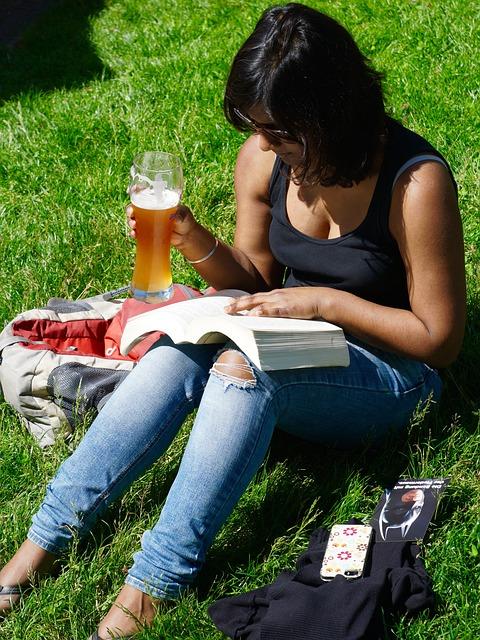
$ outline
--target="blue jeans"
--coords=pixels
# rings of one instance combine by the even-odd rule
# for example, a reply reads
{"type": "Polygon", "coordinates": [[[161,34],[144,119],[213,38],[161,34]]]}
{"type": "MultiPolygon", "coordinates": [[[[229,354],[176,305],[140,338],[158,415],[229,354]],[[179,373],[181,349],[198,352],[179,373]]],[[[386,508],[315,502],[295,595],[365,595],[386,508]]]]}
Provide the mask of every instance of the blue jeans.
{"type": "Polygon", "coordinates": [[[374,441],[404,428],[418,405],[440,395],[441,383],[438,374],[424,364],[368,347],[355,340],[349,341],[351,363],[349,367],[317,368],[263,372],[251,367],[252,380],[239,380],[212,366],[218,352],[218,345],[174,345],[165,336],[144,357],[102,409],[73,454],[61,465],[29,530],[28,538],[47,551],[58,554],[64,551],[74,535],[85,535],[108,505],[165,452],[189,413],[198,407],[198,412],[178,471],[157,524],[143,535],[141,549],[136,555],[125,582],[157,598],[175,599],[193,582],[203,563],[208,548],[218,530],[231,512],[265,457],[275,427],[315,442],[350,448],[366,439],[374,441]]]}

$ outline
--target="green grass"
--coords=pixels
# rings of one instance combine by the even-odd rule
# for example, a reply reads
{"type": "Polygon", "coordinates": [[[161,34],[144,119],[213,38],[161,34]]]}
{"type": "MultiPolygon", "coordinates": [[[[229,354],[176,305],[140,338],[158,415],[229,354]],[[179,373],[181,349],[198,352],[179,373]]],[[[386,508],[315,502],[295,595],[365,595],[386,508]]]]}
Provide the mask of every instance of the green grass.
{"type": "MultiPolygon", "coordinates": [[[[186,172],[185,200],[200,219],[226,241],[232,239],[234,220],[232,177],[235,156],[243,137],[227,126],[222,117],[222,91],[231,58],[267,4],[254,0],[238,3],[231,0],[71,0],[50,11],[15,50],[0,50],[0,317],[4,323],[23,310],[45,304],[50,296],[83,297],[129,282],[134,249],[124,226],[125,186],[131,159],[138,150],[159,148],[181,154],[186,172]]],[[[378,451],[338,454],[276,436],[268,459],[215,542],[197,589],[159,620],[141,638],[221,639],[206,614],[207,606],[218,597],[262,585],[293,564],[313,529],[354,516],[369,517],[386,483],[402,475],[424,477],[448,476],[452,479],[424,545],[423,553],[438,598],[435,615],[393,620],[392,631],[401,640],[454,640],[480,638],[479,576],[480,530],[479,422],[480,300],[480,229],[477,186],[479,163],[477,56],[478,48],[478,8],[472,0],[322,1],[312,0],[311,5],[326,11],[350,28],[363,50],[386,75],[387,98],[392,114],[431,140],[448,158],[457,177],[465,233],[469,320],[464,349],[457,363],[444,373],[446,392],[435,414],[415,419],[408,440],[378,451]]],[[[0,638],[16,640],[83,640],[108,608],[123,580],[122,568],[129,564],[143,530],[156,521],[191,425],[187,424],[167,455],[114,506],[89,538],[73,548],[68,566],[56,580],[46,580],[0,627],[0,638]]],[[[62,441],[46,453],[39,450],[6,403],[0,409],[0,563],[6,560],[24,538],[31,516],[41,500],[47,482],[69,449],[62,441]]],[[[203,284],[180,255],[173,256],[175,279],[197,286],[203,284]]]]}

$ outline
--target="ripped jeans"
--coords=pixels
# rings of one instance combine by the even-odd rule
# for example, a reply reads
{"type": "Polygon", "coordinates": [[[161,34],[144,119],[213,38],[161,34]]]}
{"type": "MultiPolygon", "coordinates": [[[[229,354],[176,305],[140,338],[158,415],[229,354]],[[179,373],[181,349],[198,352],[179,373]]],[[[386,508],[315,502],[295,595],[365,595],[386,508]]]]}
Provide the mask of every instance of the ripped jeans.
{"type": "Polygon", "coordinates": [[[202,566],[209,546],[218,530],[231,512],[265,457],[275,426],[314,442],[347,447],[356,445],[366,438],[375,440],[404,427],[418,404],[439,396],[441,384],[437,373],[424,364],[368,347],[357,341],[349,341],[351,363],[349,367],[314,368],[268,372],[258,371],[245,360],[239,365],[223,363],[217,345],[174,345],[164,336],[143,358],[105,405],[74,452],[61,466],[48,487],[45,499],[33,519],[28,538],[43,549],[60,555],[75,535],[84,536],[108,505],[165,452],[189,413],[199,408],[179,469],[157,523],[143,534],[141,547],[126,578],[126,583],[157,598],[177,598],[194,580],[202,566]]]}

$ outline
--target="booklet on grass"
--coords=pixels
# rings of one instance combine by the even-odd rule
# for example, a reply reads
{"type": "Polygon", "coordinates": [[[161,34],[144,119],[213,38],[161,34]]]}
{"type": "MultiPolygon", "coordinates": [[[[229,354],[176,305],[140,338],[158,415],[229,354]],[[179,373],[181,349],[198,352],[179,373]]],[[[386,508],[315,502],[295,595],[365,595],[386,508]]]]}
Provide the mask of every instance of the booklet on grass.
{"type": "Polygon", "coordinates": [[[391,488],[386,489],[376,508],[371,523],[376,532],[376,540],[381,542],[410,541],[423,540],[429,524],[433,516],[441,494],[449,483],[449,478],[411,479],[401,479],[391,488]]]}

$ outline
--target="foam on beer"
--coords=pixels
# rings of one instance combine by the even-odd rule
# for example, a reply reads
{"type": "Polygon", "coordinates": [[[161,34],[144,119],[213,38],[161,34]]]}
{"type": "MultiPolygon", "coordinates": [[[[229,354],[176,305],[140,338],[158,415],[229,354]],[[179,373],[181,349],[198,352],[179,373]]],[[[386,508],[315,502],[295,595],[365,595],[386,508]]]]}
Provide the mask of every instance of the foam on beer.
{"type": "Polygon", "coordinates": [[[152,209],[150,210],[169,209],[175,207],[181,198],[178,192],[167,188],[162,184],[163,188],[158,188],[157,183],[152,184],[154,185],[141,190],[131,192],[131,200],[134,205],[142,209],[152,209]]]}

